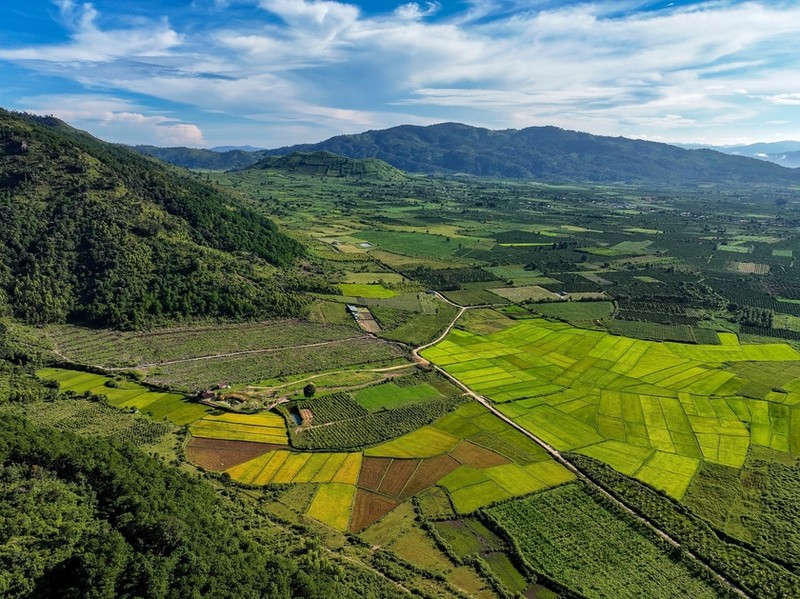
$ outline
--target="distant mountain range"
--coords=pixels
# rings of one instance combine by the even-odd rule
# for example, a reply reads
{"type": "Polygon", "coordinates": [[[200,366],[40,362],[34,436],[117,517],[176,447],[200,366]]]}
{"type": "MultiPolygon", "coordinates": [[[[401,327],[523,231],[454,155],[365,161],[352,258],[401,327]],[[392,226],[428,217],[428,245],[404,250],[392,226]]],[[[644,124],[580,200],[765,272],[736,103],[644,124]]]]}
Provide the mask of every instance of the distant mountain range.
{"type": "Polygon", "coordinates": [[[729,154],[749,157],[767,161],[789,168],[800,168],[800,141],[786,141],[763,143],[756,143],[747,145],[727,146],[705,146],[697,144],[676,144],[680,147],[690,149],[706,148],[729,154]]]}
{"type": "Polygon", "coordinates": [[[264,150],[265,148],[256,147],[247,145],[241,146],[216,146],[209,149],[215,152],[222,153],[239,150],[249,152],[256,152],[264,150]]]}
{"type": "Polygon", "coordinates": [[[351,158],[377,158],[396,168],[412,173],[534,179],[551,182],[621,183],[655,185],[740,184],[800,184],[800,173],[765,161],[709,149],[688,149],[666,144],[618,137],[599,136],[552,127],[534,127],[518,130],[492,130],[454,123],[445,123],[425,127],[408,125],[350,135],[337,136],[315,144],[303,144],[255,152],[232,150],[223,153],[183,148],[136,147],[138,150],[177,165],[199,169],[215,169],[248,168],[267,155],[278,156],[301,152],[324,151],[351,158]]]}

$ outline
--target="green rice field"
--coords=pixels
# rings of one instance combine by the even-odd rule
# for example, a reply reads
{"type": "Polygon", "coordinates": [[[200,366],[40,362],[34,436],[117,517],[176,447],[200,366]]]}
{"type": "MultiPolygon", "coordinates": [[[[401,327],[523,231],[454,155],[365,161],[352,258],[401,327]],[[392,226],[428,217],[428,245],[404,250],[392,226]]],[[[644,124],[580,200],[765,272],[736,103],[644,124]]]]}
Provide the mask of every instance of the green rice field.
{"type": "Polygon", "coordinates": [[[346,283],[337,285],[343,295],[353,297],[376,298],[387,298],[394,297],[398,293],[378,284],[354,284],[346,283]]]}
{"type": "Polygon", "coordinates": [[[422,383],[410,386],[399,386],[390,382],[385,384],[370,386],[355,393],[355,400],[364,407],[371,412],[387,409],[393,409],[412,404],[421,403],[443,397],[434,387],[427,383],[422,383]]]}
{"type": "MultiPolygon", "coordinates": [[[[496,403],[503,413],[556,449],[582,452],[677,498],[682,497],[702,461],[740,468],[751,444],[786,452],[800,451],[800,390],[800,372],[779,394],[767,386],[755,397],[747,373],[735,370],[738,364],[756,363],[777,368],[800,360],[800,352],[786,344],[740,345],[735,335],[722,335],[721,345],[697,345],[639,340],[532,318],[484,335],[454,328],[445,340],[421,354],[496,403]]],[[[476,481],[478,491],[488,488],[486,481],[476,481]]]]}

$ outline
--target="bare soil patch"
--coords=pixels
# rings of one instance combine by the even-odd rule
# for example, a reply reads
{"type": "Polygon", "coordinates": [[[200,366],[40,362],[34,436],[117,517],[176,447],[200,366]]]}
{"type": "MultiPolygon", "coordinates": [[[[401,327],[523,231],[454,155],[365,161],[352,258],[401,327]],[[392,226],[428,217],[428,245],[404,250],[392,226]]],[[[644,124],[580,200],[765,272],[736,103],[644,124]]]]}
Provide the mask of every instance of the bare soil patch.
{"type": "Polygon", "coordinates": [[[392,462],[392,458],[368,457],[364,457],[359,475],[358,486],[372,491],[376,491],[381,483],[388,469],[392,462]]]}
{"type": "Polygon", "coordinates": [[[349,529],[352,532],[359,532],[393,510],[400,503],[396,500],[361,489],[357,489],[350,522],[349,529]]]}
{"type": "Polygon", "coordinates": [[[403,489],[419,465],[422,460],[416,459],[395,459],[389,468],[377,492],[394,497],[397,497],[403,489]]]}
{"type": "Polygon", "coordinates": [[[189,461],[209,471],[222,471],[260,456],[270,451],[278,449],[288,449],[283,445],[269,444],[244,441],[215,439],[209,438],[193,437],[186,446],[185,452],[189,461]]]}
{"type": "Polygon", "coordinates": [[[510,463],[509,459],[495,452],[467,441],[464,441],[450,452],[451,456],[463,465],[475,468],[483,468],[501,465],[510,463]]]}
{"type": "Polygon", "coordinates": [[[432,458],[423,459],[415,471],[400,494],[400,499],[404,500],[434,485],[442,478],[460,466],[459,462],[448,455],[442,455],[432,458]]]}

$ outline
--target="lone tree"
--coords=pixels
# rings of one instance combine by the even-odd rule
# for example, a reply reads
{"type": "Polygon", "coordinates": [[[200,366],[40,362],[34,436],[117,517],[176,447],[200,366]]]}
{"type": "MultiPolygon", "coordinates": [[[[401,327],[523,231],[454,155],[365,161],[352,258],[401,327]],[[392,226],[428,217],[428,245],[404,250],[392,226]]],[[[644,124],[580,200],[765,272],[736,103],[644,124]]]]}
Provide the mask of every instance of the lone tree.
{"type": "Polygon", "coordinates": [[[310,398],[314,396],[316,391],[316,386],[312,383],[308,383],[303,389],[303,393],[306,398],[310,398]]]}

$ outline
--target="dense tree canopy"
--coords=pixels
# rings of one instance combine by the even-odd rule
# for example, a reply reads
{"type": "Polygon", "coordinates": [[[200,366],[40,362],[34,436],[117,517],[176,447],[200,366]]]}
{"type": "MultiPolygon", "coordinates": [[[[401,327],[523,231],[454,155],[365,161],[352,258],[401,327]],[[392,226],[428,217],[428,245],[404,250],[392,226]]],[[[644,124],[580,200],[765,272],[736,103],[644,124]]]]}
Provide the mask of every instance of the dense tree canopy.
{"type": "Polygon", "coordinates": [[[102,325],[133,328],[170,318],[203,316],[243,318],[299,315],[304,305],[282,278],[270,274],[271,266],[288,267],[303,251],[302,245],[279,231],[274,223],[230,196],[124,148],[106,144],[54,120],[0,111],[0,305],[28,322],[41,323],[75,319],[102,325]]]}

